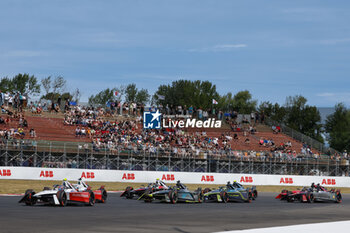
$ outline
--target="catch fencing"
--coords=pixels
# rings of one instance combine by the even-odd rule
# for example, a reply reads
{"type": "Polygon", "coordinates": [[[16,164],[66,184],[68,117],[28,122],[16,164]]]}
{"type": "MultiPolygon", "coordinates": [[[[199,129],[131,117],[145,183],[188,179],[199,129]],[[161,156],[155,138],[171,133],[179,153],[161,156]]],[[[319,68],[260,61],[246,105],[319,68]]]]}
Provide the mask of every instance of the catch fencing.
{"type": "Polygon", "coordinates": [[[13,141],[8,141],[0,146],[0,166],[25,167],[61,168],[92,169],[122,170],[192,172],[225,173],[262,174],[297,175],[336,176],[349,176],[349,161],[346,159],[335,158],[325,155],[294,155],[279,153],[274,154],[267,152],[237,151],[225,151],[223,150],[194,152],[189,150],[180,150],[176,151],[164,149],[151,151],[140,148],[121,147],[111,150],[107,147],[97,149],[92,147],[90,143],[74,143],[20,140],[13,141]]]}

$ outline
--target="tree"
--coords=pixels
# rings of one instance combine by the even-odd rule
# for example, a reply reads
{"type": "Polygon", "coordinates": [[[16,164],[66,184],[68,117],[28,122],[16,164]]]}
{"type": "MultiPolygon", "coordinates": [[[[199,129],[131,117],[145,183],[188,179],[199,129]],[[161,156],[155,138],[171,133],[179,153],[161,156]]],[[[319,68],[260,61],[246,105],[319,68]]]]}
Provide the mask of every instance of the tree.
{"type": "Polygon", "coordinates": [[[323,142],[323,137],[321,136],[322,132],[321,130],[322,126],[320,122],[321,118],[317,107],[307,105],[307,99],[300,95],[292,97],[292,96],[287,97],[285,106],[286,110],[286,117],[285,121],[286,125],[302,133],[319,141],[323,142]]]}
{"type": "Polygon", "coordinates": [[[218,100],[220,96],[219,95],[216,90],[216,86],[208,81],[202,81],[198,80],[194,81],[186,80],[178,80],[169,85],[159,85],[158,89],[152,99],[158,104],[166,105],[167,104],[175,106],[192,106],[196,108],[210,109],[212,106],[212,99],[218,100]]]}
{"type": "Polygon", "coordinates": [[[53,91],[51,92],[56,93],[60,93],[64,91],[66,83],[66,81],[62,76],[58,76],[53,80],[52,87],[53,91]]]}
{"type": "Polygon", "coordinates": [[[265,102],[267,101],[263,102],[259,105],[258,110],[261,114],[263,112],[265,115],[266,116],[275,121],[281,123],[286,123],[287,112],[285,107],[281,106],[277,103],[273,104],[270,102],[265,102]]]}
{"type": "Polygon", "coordinates": [[[142,90],[138,91],[135,99],[137,103],[140,103],[145,104],[149,101],[150,97],[150,95],[148,93],[147,89],[140,89],[142,90]]]}
{"type": "Polygon", "coordinates": [[[346,150],[350,150],[350,111],[346,109],[343,103],[342,103],[335,105],[335,112],[327,117],[325,127],[325,129],[328,134],[327,138],[331,147],[337,150],[341,151],[346,150]]]}
{"type": "Polygon", "coordinates": [[[127,103],[128,102],[134,102],[136,101],[136,97],[138,93],[138,89],[136,88],[136,84],[130,84],[128,85],[127,86],[125,90],[126,98],[127,103]]]}
{"type": "Polygon", "coordinates": [[[4,91],[14,92],[18,92],[22,94],[33,95],[39,94],[40,92],[40,86],[38,83],[37,78],[33,75],[29,76],[31,75],[24,73],[26,74],[19,74],[13,77],[12,79],[7,77],[2,78],[1,82],[0,83],[0,88],[4,91]]]}
{"type": "Polygon", "coordinates": [[[232,105],[233,109],[237,110],[239,113],[244,114],[249,114],[254,111],[256,110],[257,101],[252,99],[252,96],[248,90],[244,90],[246,91],[241,91],[234,95],[233,99],[232,100],[232,105]]]}
{"type": "Polygon", "coordinates": [[[72,95],[72,98],[71,99],[78,103],[80,99],[81,95],[81,93],[79,89],[77,87],[74,92],[70,95],[72,95]]]}
{"type": "Polygon", "coordinates": [[[48,77],[41,80],[41,83],[45,91],[46,95],[50,92],[51,86],[51,76],[48,76],[48,77]]]}
{"type": "Polygon", "coordinates": [[[9,91],[12,92],[13,90],[13,86],[12,79],[8,78],[9,77],[5,77],[3,78],[2,78],[0,82],[0,86],[1,90],[5,92],[9,91]]]}
{"type": "Polygon", "coordinates": [[[96,95],[92,95],[90,96],[88,101],[90,105],[96,105],[105,106],[108,101],[115,101],[115,98],[114,93],[118,90],[115,88],[111,88],[113,89],[108,88],[106,89],[101,91],[97,94],[96,95]]]}

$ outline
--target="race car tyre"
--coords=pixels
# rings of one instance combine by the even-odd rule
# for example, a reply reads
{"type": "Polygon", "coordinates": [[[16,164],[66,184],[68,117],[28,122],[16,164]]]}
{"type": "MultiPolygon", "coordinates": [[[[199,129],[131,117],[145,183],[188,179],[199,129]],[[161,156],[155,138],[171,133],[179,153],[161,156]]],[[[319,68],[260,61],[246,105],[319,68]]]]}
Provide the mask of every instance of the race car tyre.
{"type": "Polygon", "coordinates": [[[107,191],[103,188],[98,189],[101,190],[101,202],[104,203],[106,202],[107,198],[107,191]]]}
{"type": "Polygon", "coordinates": [[[132,199],[133,197],[133,195],[129,189],[127,192],[126,190],[125,197],[128,199],[132,199]]]}
{"type": "Polygon", "coordinates": [[[248,192],[248,197],[246,201],[247,203],[251,203],[253,198],[253,196],[252,192],[248,192]]]}
{"type": "Polygon", "coordinates": [[[223,203],[227,203],[229,200],[227,193],[225,191],[221,191],[223,192],[220,192],[220,196],[222,200],[223,203]]]}
{"type": "Polygon", "coordinates": [[[294,201],[293,197],[292,197],[289,195],[288,194],[286,198],[287,202],[293,202],[294,201]]]}
{"type": "Polygon", "coordinates": [[[258,196],[258,191],[256,190],[253,191],[254,198],[255,200],[258,196]]]}
{"type": "Polygon", "coordinates": [[[89,200],[88,204],[89,206],[93,206],[95,203],[95,195],[92,190],[88,190],[89,194],[89,200]]]}
{"type": "Polygon", "coordinates": [[[65,206],[67,205],[67,196],[64,190],[59,190],[56,195],[57,195],[57,198],[60,204],[60,206],[64,207],[65,206]]]}
{"type": "Polygon", "coordinates": [[[204,194],[202,190],[200,189],[202,188],[198,188],[198,203],[200,203],[204,202],[204,194]]]}
{"type": "Polygon", "coordinates": [[[131,192],[133,189],[133,187],[129,186],[127,187],[126,187],[125,191],[120,195],[121,197],[124,196],[128,199],[132,199],[133,197],[133,196],[131,192]]]}
{"type": "Polygon", "coordinates": [[[336,193],[336,201],[337,203],[341,203],[342,201],[342,196],[340,192],[338,190],[336,193]]]}
{"type": "Polygon", "coordinates": [[[34,197],[35,193],[32,189],[28,189],[27,191],[26,189],[25,196],[25,200],[24,200],[26,205],[31,206],[36,204],[36,198],[34,197]]]}
{"type": "Polygon", "coordinates": [[[212,190],[209,188],[205,188],[203,192],[206,193],[210,192],[212,190]]]}
{"type": "Polygon", "coordinates": [[[314,201],[314,195],[312,193],[308,193],[306,196],[308,204],[309,203],[313,203],[314,201]]]}
{"type": "Polygon", "coordinates": [[[177,191],[175,190],[173,190],[168,193],[170,202],[173,204],[176,204],[178,200],[178,198],[177,191]]]}

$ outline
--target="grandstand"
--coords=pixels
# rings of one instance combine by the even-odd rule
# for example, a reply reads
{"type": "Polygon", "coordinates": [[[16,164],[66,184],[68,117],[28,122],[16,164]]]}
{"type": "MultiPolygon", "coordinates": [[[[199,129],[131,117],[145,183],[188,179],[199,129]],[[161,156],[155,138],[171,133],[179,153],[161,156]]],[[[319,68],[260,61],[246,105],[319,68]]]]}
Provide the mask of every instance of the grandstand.
{"type": "MultiPolygon", "coordinates": [[[[328,156],[313,148],[306,152],[300,149],[306,147],[303,142],[296,140],[282,132],[277,133],[272,130],[271,126],[261,123],[254,124],[255,131],[252,133],[245,129],[251,127],[249,123],[241,124],[241,129],[233,131],[229,124],[223,122],[222,128],[208,128],[204,129],[190,128],[184,130],[187,135],[200,135],[201,140],[218,141],[215,145],[206,143],[207,147],[194,149],[187,145],[186,149],[180,145],[171,143],[170,147],[160,147],[150,148],[149,143],[143,144],[132,143],[127,146],[118,143],[114,149],[105,144],[97,147],[90,136],[76,137],[77,124],[70,125],[64,124],[66,114],[44,112],[39,115],[24,110],[22,117],[26,119],[28,126],[24,128],[25,135],[18,134],[19,127],[21,117],[12,117],[10,121],[0,125],[2,133],[6,130],[15,132],[11,138],[6,139],[2,137],[0,164],[14,166],[36,166],[94,168],[105,168],[110,169],[182,171],[199,172],[223,172],[277,174],[323,174],[340,175],[349,174],[349,163],[343,159],[335,156],[328,156]],[[275,147],[259,143],[263,139],[274,142],[275,147]],[[34,129],[37,137],[33,138],[29,134],[30,129],[34,129]],[[180,148],[174,152],[174,147],[180,148]]],[[[130,131],[132,135],[143,135],[141,122],[136,120],[134,116],[122,115],[117,115],[100,118],[111,122],[136,121],[138,125],[130,131]]],[[[3,114],[3,118],[7,117],[3,114]]]]}

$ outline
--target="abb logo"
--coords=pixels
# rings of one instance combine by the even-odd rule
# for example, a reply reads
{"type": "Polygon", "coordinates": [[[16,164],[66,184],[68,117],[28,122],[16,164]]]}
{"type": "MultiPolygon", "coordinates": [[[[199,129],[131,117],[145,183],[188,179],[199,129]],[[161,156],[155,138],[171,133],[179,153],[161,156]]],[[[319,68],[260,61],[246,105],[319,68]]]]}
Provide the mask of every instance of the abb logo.
{"type": "Polygon", "coordinates": [[[322,181],[322,185],[336,185],[336,180],[334,179],[323,179],[322,181]]]}
{"type": "Polygon", "coordinates": [[[174,181],[175,179],[175,178],[174,174],[163,174],[162,179],[163,180],[170,181],[174,181]]]}
{"type": "Polygon", "coordinates": [[[9,169],[2,169],[4,170],[0,170],[0,176],[11,176],[11,170],[9,169]]]}
{"type": "Polygon", "coordinates": [[[286,184],[293,184],[293,178],[283,178],[283,176],[280,180],[280,185],[281,183],[286,184]]]}
{"type": "Polygon", "coordinates": [[[249,176],[250,177],[246,176],[247,177],[242,176],[240,180],[240,182],[248,183],[252,183],[253,181],[253,177],[249,176]]]}
{"type": "Polygon", "coordinates": [[[124,180],[134,180],[135,178],[135,174],[133,173],[124,173],[122,179],[122,180],[126,179],[124,180]]]}
{"type": "Polygon", "coordinates": [[[203,175],[201,179],[201,181],[212,182],[214,181],[214,176],[212,175],[203,175]]]}
{"type": "Polygon", "coordinates": [[[95,177],[94,172],[82,172],[81,178],[85,178],[94,179],[95,177]]]}
{"type": "Polygon", "coordinates": [[[42,170],[40,174],[40,177],[53,177],[54,175],[53,176],[53,171],[46,171],[42,170]]]}

